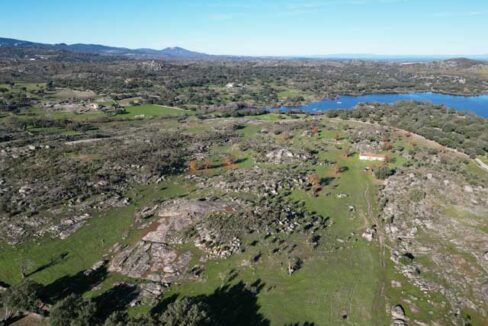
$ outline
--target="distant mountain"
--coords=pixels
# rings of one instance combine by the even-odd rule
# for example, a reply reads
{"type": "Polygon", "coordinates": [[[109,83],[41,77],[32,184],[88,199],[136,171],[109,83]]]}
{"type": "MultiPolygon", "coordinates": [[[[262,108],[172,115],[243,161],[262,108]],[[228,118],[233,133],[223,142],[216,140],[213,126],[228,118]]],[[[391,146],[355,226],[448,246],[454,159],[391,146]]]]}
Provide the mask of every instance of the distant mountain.
{"type": "Polygon", "coordinates": [[[366,60],[381,61],[402,62],[407,61],[424,62],[440,60],[447,60],[455,58],[463,58],[475,60],[488,60],[488,55],[388,55],[366,54],[330,54],[327,55],[304,56],[304,58],[326,59],[351,60],[366,60]]]}
{"type": "Polygon", "coordinates": [[[7,38],[0,38],[0,46],[21,46],[32,45],[36,43],[20,40],[7,38]]]}
{"type": "Polygon", "coordinates": [[[188,58],[192,59],[206,57],[211,57],[213,56],[208,54],[197,52],[192,51],[179,47],[169,47],[160,51],[160,53],[164,54],[164,55],[169,57],[188,58]]]}
{"type": "Polygon", "coordinates": [[[139,58],[156,59],[179,60],[247,60],[251,59],[288,60],[364,60],[400,62],[423,62],[439,60],[444,60],[461,57],[476,60],[488,60],[488,55],[475,55],[471,56],[449,55],[386,55],[364,54],[343,54],[321,55],[285,56],[272,56],[262,57],[219,55],[213,55],[192,51],[179,47],[169,47],[159,50],[146,48],[132,49],[120,47],[115,47],[96,44],[67,44],[63,43],[57,44],[46,44],[8,38],[0,38],[0,47],[7,47],[27,49],[60,50],[84,54],[112,55],[139,58]]]}
{"type": "Polygon", "coordinates": [[[189,60],[210,60],[214,59],[231,58],[228,56],[211,55],[203,53],[191,51],[180,47],[169,47],[161,50],[149,49],[131,49],[120,47],[114,47],[96,44],[67,44],[63,43],[57,44],[46,44],[7,38],[0,38],[0,46],[5,47],[34,48],[52,49],[83,53],[87,53],[103,55],[114,55],[134,57],[162,59],[189,60]]]}

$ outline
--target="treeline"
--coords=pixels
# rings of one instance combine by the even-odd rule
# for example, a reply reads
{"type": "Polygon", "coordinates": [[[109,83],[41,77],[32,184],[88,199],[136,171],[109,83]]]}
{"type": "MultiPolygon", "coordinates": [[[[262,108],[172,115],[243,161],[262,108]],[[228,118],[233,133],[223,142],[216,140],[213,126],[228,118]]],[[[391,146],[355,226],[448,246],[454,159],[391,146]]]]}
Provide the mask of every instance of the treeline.
{"type": "MultiPolygon", "coordinates": [[[[259,312],[259,306],[257,302],[257,295],[265,285],[258,280],[251,284],[246,284],[241,281],[235,284],[227,284],[207,295],[179,298],[175,295],[168,297],[146,301],[151,308],[147,313],[136,316],[132,316],[127,312],[132,303],[138,300],[140,293],[140,287],[126,283],[120,283],[100,295],[87,299],[82,296],[88,289],[76,283],[70,284],[63,284],[61,295],[53,295],[51,287],[54,283],[58,287],[59,279],[45,286],[29,279],[24,279],[19,283],[7,288],[0,296],[0,307],[4,313],[0,317],[0,325],[8,325],[32,313],[42,316],[45,321],[54,326],[140,326],[162,326],[245,325],[269,325],[269,321],[264,318],[259,312]]],[[[80,272],[83,277],[77,280],[83,283],[87,281],[91,273],[105,274],[103,267],[100,271],[90,271],[80,272]]],[[[99,281],[107,277],[103,276],[99,281]]]]}
{"type": "Polygon", "coordinates": [[[354,119],[376,123],[384,124],[409,131],[420,135],[428,139],[433,140],[443,145],[463,152],[472,157],[488,154],[488,120],[484,118],[468,113],[458,112],[452,109],[446,107],[416,102],[399,102],[393,105],[362,105],[352,110],[331,110],[326,113],[328,117],[339,117],[343,119],[354,119]]]}
{"type": "MultiPolygon", "coordinates": [[[[332,98],[338,95],[357,95],[371,93],[395,93],[413,91],[435,91],[470,95],[482,93],[486,88],[486,79],[461,69],[451,73],[441,73],[440,67],[423,65],[415,70],[400,65],[361,61],[288,61],[272,60],[232,62],[168,62],[160,60],[132,60],[114,57],[94,57],[90,60],[69,60],[62,56],[49,60],[28,61],[5,59],[0,54],[1,84],[22,80],[32,82],[51,82],[56,87],[93,90],[98,94],[107,95],[117,99],[140,97],[146,102],[174,106],[219,111],[233,110],[231,104],[242,104],[246,106],[259,108],[284,105],[290,106],[327,97],[332,98]],[[429,79],[429,86],[424,82],[429,79]]],[[[24,99],[6,99],[7,93],[2,96],[4,110],[22,107],[25,103],[24,99]]]]}

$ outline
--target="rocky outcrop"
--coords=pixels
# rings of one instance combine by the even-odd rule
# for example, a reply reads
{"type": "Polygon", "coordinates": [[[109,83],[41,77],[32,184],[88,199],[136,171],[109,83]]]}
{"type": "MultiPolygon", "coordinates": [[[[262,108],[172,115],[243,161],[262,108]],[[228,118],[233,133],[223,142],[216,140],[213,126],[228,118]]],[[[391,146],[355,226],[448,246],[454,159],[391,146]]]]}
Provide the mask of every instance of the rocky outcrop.
{"type": "Polygon", "coordinates": [[[191,258],[191,253],[176,249],[175,245],[181,243],[183,236],[182,232],[207,216],[214,213],[232,211],[234,205],[221,201],[175,200],[165,204],[158,212],[158,220],[148,227],[146,234],[135,245],[121,249],[110,262],[109,271],[117,272],[135,278],[142,278],[160,283],[170,284],[182,277],[187,271],[191,258]]]}
{"type": "Polygon", "coordinates": [[[259,167],[254,167],[251,169],[230,171],[225,174],[211,178],[200,178],[199,187],[203,189],[208,188],[216,189],[231,193],[249,192],[263,197],[274,196],[280,192],[297,188],[302,188],[306,182],[306,174],[300,172],[295,169],[282,169],[274,171],[269,171],[259,167]]]}
{"type": "Polygon", "coordinates": [[[488,188],[469,184],[461,175],[427,168],[402,171],[387,180],[382,195],[384,228],[392,246],[391,257],[398,271],[406,277],[424,293],[441,293],[450,302],[453,314],[464,308],[472,309],[488,317],[488,285],[488,261],[484,258],[488,247],[488,236],[485,230],[488,213],[488,188]],[[425,273],[435,274],[437,278],[424,277],[425,273]]]}
{"type": "Polygon", "coordinates": [[[305,153],[299,153],[293,152],[290,150],[283,148],[282,148],[268,152],[265,156],[267,161],[271,163],[279,164],[288,163],[292,163],[298,161],[310,159],[311,157],[305,153]]]}

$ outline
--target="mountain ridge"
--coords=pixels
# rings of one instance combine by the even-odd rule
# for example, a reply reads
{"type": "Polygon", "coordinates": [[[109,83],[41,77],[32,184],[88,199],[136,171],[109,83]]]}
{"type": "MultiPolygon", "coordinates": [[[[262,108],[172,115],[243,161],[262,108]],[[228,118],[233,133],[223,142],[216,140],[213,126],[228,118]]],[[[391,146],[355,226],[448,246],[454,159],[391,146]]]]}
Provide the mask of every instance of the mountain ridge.
{"type": "Polygon", "coordinates": [[[85,43],[72,43],[74,44],[60,43],[50,44],[17,39],[0,37],[0,47],[4,46],[17,47],[37,47],[45,49],[51,49],[62,50],[81,53],[87,53],[103,55],[118,55],[139,58],[193,60],[217,60],[222,59],[237,60],[258,58],[263,59],[293,59],[316,60],[363,60],[386,61],[424,61],[447,60],[460,58],[464,58],[472,60],[488,60],[488,54],[476,55],[392,55],[370,54],[349,54],[345,53],[341,54],[311,55],[269,56],[222,55],[212,54],[189,50],[178,46],[166,47],[162,49],[142,48],[131,49],[131,48],[111,46],[101,44],[85,43]]]}

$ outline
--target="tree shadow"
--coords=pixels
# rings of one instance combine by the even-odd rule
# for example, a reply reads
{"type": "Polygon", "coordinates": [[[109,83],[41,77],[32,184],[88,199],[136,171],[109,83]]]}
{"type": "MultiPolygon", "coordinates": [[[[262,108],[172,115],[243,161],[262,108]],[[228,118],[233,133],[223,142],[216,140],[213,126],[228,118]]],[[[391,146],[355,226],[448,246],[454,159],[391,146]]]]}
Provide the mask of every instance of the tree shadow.
{"type": "Polygon", "coordinates": [[[138,286],[122,283],[115,286],[94,299],[97,307],[97,311],[96,316],[98,320],[105,321],[113,312],[126,310],[130,303],[137,298],[139,294],[138,286]]]}
{"type": "Polygon", "coordinates": [[[334,177],[322,177],[320,180],[320,185],[323,186],[327,186],[331,184],[335,179],[334,177]]]}
{"type": "Polygon", "coordinates": [[[53,258],[47,263],[40,266],[33,271],[29,273],[26,274],[26,277],[28,277],[40,272],[57,264],[63,261],[67,257],[69,253],[68,252],[64,252],[60,254],[60,255],[53,258]]]}
{"type": "MultiPolygon", "coordinates": [[[[211,169],[215,169],[225,167],[227,166],[223,163],[215,163],[217,164],[212,164],[208,167],[211,169]]],[[[246,158],[237,159],[233,161],[233,164],[234,166],[247,161],[249,160],[246,156],[246,158]]]]}
{"type": "Polygon", "coordinates": [[[163,313],[165,311],[169,304],[170,304],[176,301],[178,297],[178,295],[174,294],[173,295],[158,302],[159,303],[150,310],[151,315],[159,315],[163,313]]]}
{"type": "Polygon", "coordinates": [[[240,326],[248,325],[265,326],[270,325],[270,321],[266,319],[259,312],[260,307],[257,302],[257,296],[265,285],[260,279],[248,286],[241,281],[233,285],[228,284],[216,290],[211,295],[197,297],[197,300],[201,301],[208,305],[215,320],[215,324],[222,325],[231,325],[240,326]]]}
{"type": "Polygon", "coordinates": [[[42,301],[52,304],[66,297],[71,294],[83,294],[102,282],[107,276],[107,270],[105,265],[95,270],[91,270],[81,271],[72,276],[64,276],[45,286],[41,294],[42,301]]]}

